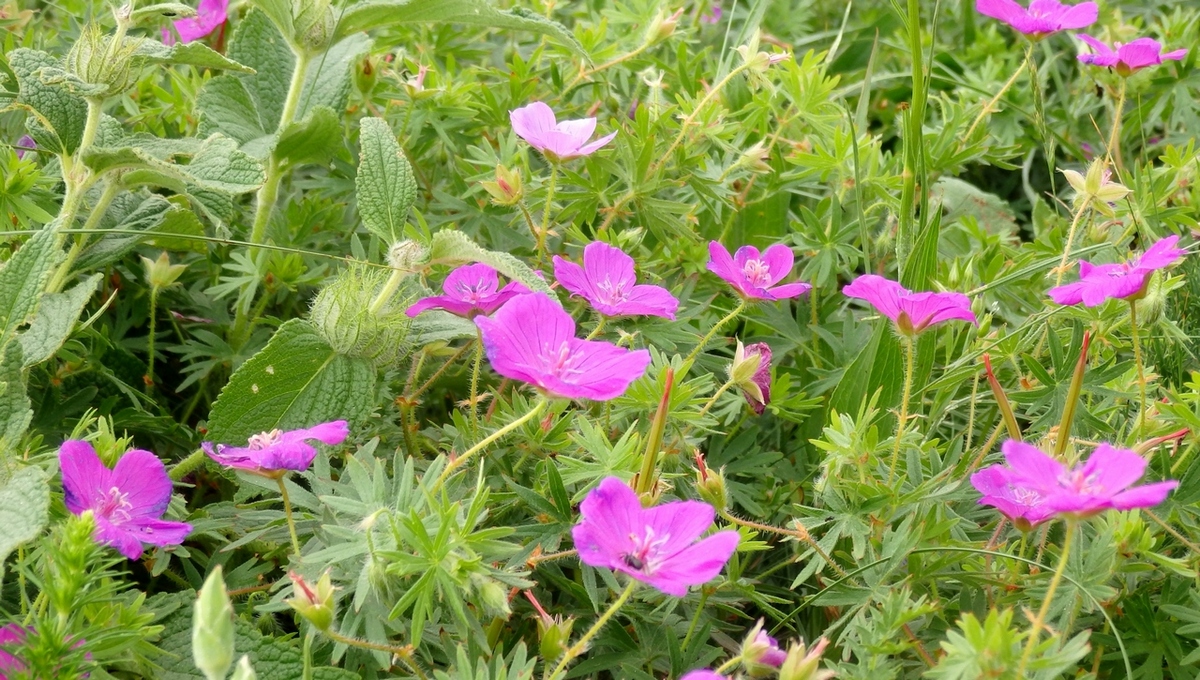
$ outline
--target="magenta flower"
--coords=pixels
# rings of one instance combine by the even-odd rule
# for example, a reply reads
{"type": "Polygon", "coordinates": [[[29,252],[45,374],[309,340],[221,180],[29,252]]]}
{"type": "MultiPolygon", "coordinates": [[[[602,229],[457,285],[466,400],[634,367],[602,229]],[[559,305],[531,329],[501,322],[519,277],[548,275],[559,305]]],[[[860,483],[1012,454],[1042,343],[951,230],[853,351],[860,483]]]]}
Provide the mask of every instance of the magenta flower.
{"type": "Polygon", "coordinates": [[[278,478],[290,471],[303,471],[308,469],[318,452],[309,441],[314,440],[329,445],[341,444],[350,433],[346,421],[338,420],[317,425],[311,428],[294,430],[284,432],[277,429],[250,436],[246,447],[236,447],[202,442],[202,448],[209,457],[222,465],[271,478],[278,478]]]}
{"type": "Polygon", "coordinates": [[[624,393],[630,384],[644,373],[650,362],[648,350],[629,350],[610,343],[575,338],[575,321],[545,293],[536,292],[512,299],[491,317],[477,316],[475,322],[481,332],[485,351],[492,368],[502,376],[531,384],[552,396],[570,399],[610,400],[624,393]]]}
{"type": "Polygon", "coordinates": [[[608,317],[645,315],[662,317],[674,320],[679,301],[664,288],[657,285],[637,285],[633,258],[619,249],[604,242],[596,241],[584,247],[582,266],[558,256],[553,257],[554,273],[559,284],[573,295],[583,296],[600,314],[608,317]]]}
{"type": "Polygon", "coordinates": [[[913,293],[898,283],[876,275],[867,274],[859,277],[843,288],[843,293],[848,297],[866,300],[882,314],[893,321],[898,331],[906,335],[915,335],[934,325],[954,319],[968,321],[977,325],[977,320],[970,308],[970,299],[964,294],[953,292],[923,292],[913,293]]]}
{"type": "Polygon", "coordinates": [[[1151,275],[1156,271],[1173,265],[1186,255],[1185,251],[1176,247],[1180,237],[1171,235],[1155,243],[1140,256],[1124,263],[1094,265],[1086,261],[1080,261],[1080,281],[1050,289],[1047,294],[1059,305],[1073,305],[1081,303],[1088,307],[1096,307],[1111,299],[1138,299],[1144,294],[1151,275]]]}
{"type": "Polygon", "coordinates": [[[711,9],[710,13],[705,14],[700,17],[701,22],[715,25],[721,20],[723,13],[721,6],[714,4],[711,9]]]}
{"type": "Polygon", "coordinates": [[[745,399],[757,415],[761,415],[770,401],[771,369],[772,353],[770,347],[765,343],[755,343],[745,346],[739,341],[735,350],[733,361],[729,369],[730,377],[741,390],[745,399]],[[753,373],[748,373],[749,366],[745,362],[756,356],[758,361],[753,373]]]}
{"type": "Polygon", "coordinates": [[[581,520],[573,529],[573,538],[581,561],[589,566],[613,569],[646,583],[669,595],[684,597],[689,586],[706,583],[717,575],[732,555],[740,539],[737,531],[722,531],[703,539],[699,537],[713,524],[715,512],[712,506],[698,501],[679,501],[643,509],[637,494],[618,478],[608,477],[587,495],[580,507],[581,520]]]}
{"type": "Polygon", "coordinates": [[[406,310],[407,316],[414,317],[429,309],[442,309],[458,316],[469,318],[479,314],[490,315],[511,298],[531,291],[518,281],[510,281],[504,288],[500,290],[497,271],[486,264],[479,263],[459,267],[448,274],[443,283],[443,295],[427,297],[417,301],[406,310]]]}
{"type": "Polygon", "coordinates": [[[680,680],[728,680],[726,676],[720,674],[710,669],[697,669],[689,672],[681,676],[680,680]]]}
{"type": "Polygon", "coordinates": [[[1115,43],[1115,50],[1099,40],[1087,35],[1078,35],[1080,39],[1095,51],[1094,53],[1078,55],[1078,60],[1083,63],[1114,69],[1120,75],[1128,75],[1140,69],[1161,64],[1166,60],[1182,60],[1189,50],[1183,49],[1162,53],[1162,44],[1151,38],[1140,38],[1127,44],[1115,43]]]}
{"type": "MultiPolygon", "coordinates": [[[[195,17],[181,19],[174,21],[174,27],[179,36],[181,42],[187,43],[207,36],[224,23],[227,19],[228,0],[200,0],[195,17]]],[[[164,43],[169,45],[174,43],[174,39],[169,30],[164,28],[162,31],[164,43]]]]}
{"type": "MultiPolygon", "coordinates": [[[[975,489],[982,494],[978,504],[995,507],[1019,528],[1024,531],[1045,521],[1056,513],[1046,506],[1047,494],[1038,487],[1031,486],[1016,475],[1007,467],[996,464],[978,471],[971,476],[970,480],[975,489]]],[[[1005,443],[1006,454],[1012,441],[1005,443]]]]}
{"type": "Polygon", "coordinates": [[[588,142],[595,130],[596,118],[558,121],[552,109],[542,102],[534,102],[526,106],[510,111],[510,119],[514,132],[546,157],[550,162],[560,162],[591,154],[608,144],[617,135],[616,131],[592,142],[588,142]]]}
{"type": "Polygon", "coordinates": [[[763,254],[754,246],[742,246],[731,256],[728,250],[717,241],[711,241],[709,245],[710,259],[708,263],[708,269],[733,286],[743,298],[773,301],[800,296],[812,288],[806,283],[777,284],[790,274],[794,261],[794,256],[790,248],[782,244],[771,245],[763,254]]]}
{"type": "Polygon", "coordinates": [[[143,544],[167,546],[180,544],[191,531],[191,524],[161,520],[172,494],[172,484],[163,464],[154,453],[142,450],[130,450],[121,457],[113,469],[104,466],[90,443],[80,440],[68,440],[60,446],[59,457],[66,508],[75,515],[81,515],[86,511],[92,511],[96,523],[95,538],[97,542],[112,546],[128,559],[137,559],[143,554],[143,544]]]}
{"type": "MultiPolygon", "coordinates": [[[[1022,488],[1042,496],[1040,500],[1028,505],[1037,507],[1036,518],[1044,508],[1051,513],[1079,516],[1090,516],[1108,509],[1125,510],[1152,507],[1161,503],[1179,482],[1172,480],[1131,487],[1143,474],[1148,463],[1135,451],[1115,448],[1106,443],[1100,445],[1084,463],[1070,469],[1032,445],[1009,439],[1002,447],[1007,466],[992,466],[988,469],[1000,468],[1012,488],[1022,488]]],[[[993,505],[1007,513],[992,492],[993,488],[985,480],[984,489],[975,484],[986,496],[982,503],[993,505]]]]}
{"type": "Polygon", "coordinates": [[[27,153],[32,153],[31,149],[36,149],[36,142],[30,135],[24,135],[17,141],[16,146],[21,148],[16,148],[16,155],[18,159],[23,159],[27,153]]]}
{"type": "Polygon", "coordinates": [[[1032,0],[1027,10],[1013,0],[976,0],[976,10],[986,16],[1000,20],[1022,33],[1038,39],[1063,30],[1084,28],[1094,23],[1098,16],[1098,5],[1094,2],[1085,2],[1072,6],[1063,4],[1057,0],[1032,0]]]}
{"type": "Polygon", "coordinates": [[[7,676],[3,672],[21,671],[25,669],[25,665],[9,651],[24,644],[27,632],[26,628],[16,623],[11,623],[0,628],[0,680],[6,680],[7,676]]]}
{"type": "Polygon", "coordinates": [[[761,622],[755,630],[752,638],[743,644],[742,655],[743,662],[748,666],[765,666],[775,668],[780,667],[787,658],[787,653],[779,647],[778,641],[761,628],[761,622]]]}

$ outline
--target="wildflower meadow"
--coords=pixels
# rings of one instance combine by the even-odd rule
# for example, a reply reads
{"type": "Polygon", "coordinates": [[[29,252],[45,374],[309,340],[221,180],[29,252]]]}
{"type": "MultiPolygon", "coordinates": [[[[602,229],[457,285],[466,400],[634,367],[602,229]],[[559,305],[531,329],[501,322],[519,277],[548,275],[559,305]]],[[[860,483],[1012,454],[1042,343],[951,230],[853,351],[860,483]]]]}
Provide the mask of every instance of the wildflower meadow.
{"type": "Polygon", "coordinates": [[[1197,679],[1200,666],[1200,1],[1131,0],[0,0],[0,629],[0,679],[333,680],[399,678],[421,680],[910,680],[1197,679]]]}

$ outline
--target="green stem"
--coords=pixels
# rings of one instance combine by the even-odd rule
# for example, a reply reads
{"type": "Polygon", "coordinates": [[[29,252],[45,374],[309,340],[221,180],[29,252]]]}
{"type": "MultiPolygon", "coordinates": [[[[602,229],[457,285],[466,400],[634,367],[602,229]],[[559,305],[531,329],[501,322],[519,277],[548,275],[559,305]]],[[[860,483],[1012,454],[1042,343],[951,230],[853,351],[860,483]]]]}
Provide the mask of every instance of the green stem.
{"type": "Polygon", "coordinates": [[[539,415],[549,402],[544,398],[539,398],[532,408],[524,415],[493,433],[456,458],[450,461],[436,481],[430,493],[434,493],[439,490],[454,471],[476,455],[484,450],[491,444],[524,424],[539,415]]]}
{"type": "Polygon", "coordinates": [[[63,262],[58,268],[54,276],[47,285],[45,291],[51,293],[61,292],[75,263],[88,241],[88,232],[95,229],[111,204],[121,189],[120,183],[110,179],[107,183],[101,196],[92,210],[83,228],[84,233],[78,234],[72,246],[63,262]]]}
{"type": "Polygon", "coordinates": [[[331,629],[327,629],[321,632],[333,641],[353,647],[388,653],[400,658],[421,680],[427,680],[427,677],[417,664],[413,655],[414,649],[412,645],[396,646],[371,642],[343,635],[331,629]]]}
{"type": "MultiPolygon", "coordinates": [[[[679,132],[666,151],[649,169],[646,176],[652,176],[660,169],[662,165],[669,160],[675,150],[683,141],[686,136],[689,127],[694,123],[695,119],[708,103],[714,99],[721,91],[735,77],[747,69],[752,64],[744,63],[731,71],[709,91],[683,121],[679,132]]],[[[602,231],[611,220],[607,220],[601,228],[602,231]]]]}
{"type": "Polygon", "coordinates": [[[441,375],[470,349],[479,340],[475,340],[466,343],[453,354],[414,392],[405,397],[411,401],[416,399],[431,387],[441,375]]]}
{"type": "Polygon", "coordinates": [[[710,409],[714,406],[718,398],[731,388],[734,384],[734,380],[730,379],[723,384],[712,396],[705,404],[697,416],[697,418],[702,417],[707,414],[710,409]]]}
{"type": "Polygon", "coordinates": [[[902,341],[905,347],[905,375],[902,399],[894,446],[889,468],[888,487],[893,483],[900,452],[908,414],[914,368],[915,343],[911,337],[903,336],[902,341]]]}
{"type": "Polygon", "coordinates": [[[393,268],[389,277],[379,292],[370,304],[369,310],[372,315],[377,315],[383,309],[399,287],[401,283],[411,273],[405,270],[397,269],[393,268]]]}
{"type": "Polygon", "coordinates": [[[547,233],[549,229],[549,223],[559,170],[558,163],[551,163],[551,173],[548,186],[541,227],[536,233],[536,247],[538,256],[537,265],[540,267],[544,259],[546,246],[545,243],[547,233]]]}
{"type": "Polygon", "coordinates": [[[586,338],[588,340],[592,340],[601,334],[606,324],[607,317],[600,315],[596,326],[589,334],[586,338]]]}
{"type": "Polygon", "coordinates": [[[481,333],[477,326],[476,350],[474,354],[474,358],[470,388],[470,396],[469,409],[470,423],[473,433],[478,433],[479,424],[478,419],[478,387],[482,362],[484,354],[481,333]]]}
{"type": "Polygon", "coordinates": [[[742,662],[742,656],[738,655],[729,659],[720,666],[715,671],[718,675],[722,675],[727,672],[735,668],[738,664],[742,662]]]}
{"type": "Polygon", "coordinates": [[[1029,638],[1019,664],[1016,678],[1026,678],[1025,670],[1036,646],[1040,632],[1043,626],[1051,604],[1053,596],[1061,581],[1064,573],[1076,529],[1076,521],[1069,518],[1066,522],[1066,534],[1058,564],[1047,590],[1041,607],[1033,620],[1029,638]]]}
{"type": "Polygon", "coordinates": [[[744,311],[747,304],[743,298],[733,310],[714,325],[685,359],[683,364],[688,364],[695,360],[696,358],[720,328],[736,317],[744,311]]]}
{"type": "Polygon", "coordinates": [[[155,343],[157,302],[159,291],[158,287],[152,286],[150,292],[149,318],[148,322],[149,330],[147,341],[147,372],[145,378],[145,387],[147,394],[153,393],[154,386],[155,343]]]}
{"type": "MultiPolygon", "coordinates": [[[[796,538],[814,550],[835,573],[842,579],[850,577],[812,537],[805,528],[790,530],[739,518],[725,509],[720,512],[721,517],[733,524],[752,529],[756,531],[775,534],[792,538],[796,538]]],[[[801,526],[799,522],[795,521],[796,526],[801,526]]]]}
{"type": "Polygon", "coordinates": [[[708,591],[702,588],[700,599],[681,644],[680,649],[686,651],[688,648],[688,644],[694,634],[704,610],[708,597],[708,591]]]}
{"type": "Polygon", "coordinates": [[[89,148],[94,143],[98,130],[99,123],[101,119],[103,101],[92,98],[87,98],[87,116],[84,129],[79,147],[76,153],[78,157],[82,157],[82,152],[89,148]]]}
{"type": "Polygon", "coordinates": [[[1090,341],[1090,331],[1085,331],[1080,354],[1068,390],[1055,442],[1054,457],[1061,461],[1065,459],[1066,450],[1069,445],[1074,416],[1080,399],[1087,365],[1087,358],[1090,341]]]}
{"type": "Polygon", "coordinates": [[[1120,169],[1120,132],[1126,95],[1127,78],[1121,77],[1119,91],[1113,115],[1114,116],[1106,150],[1106,164],[1120,169]]]}
{"type": "Polygon", "coordinates": [[[585,651],[589,642],[595,637],[604,626],[629,599],[636,586],[636,581],[630,580],[629,584],[613,603],[596,621],[575,644],[566,650],[554,670],[547,676],[547,680],[556,680],[564,674],[568,665],[585,651]]]}
{"type": "Polygon", "coordinates": [[[193,471],[199,468],[207,460],[207,455],[202,449],[198,449],[184,459],[175,464],[169,473],[170,479],[174,482],[180,481],[193,471]]]}
{"type": "Polygon", "coordinates": [[[1090,206],[1090,199],[1082,200],[1074,215],[1069,230],[1063,254],[1057,269],[1055,286],[1060,286],[1066,270],[1071,250],[1081,218],[1088,210],[1090,206]]]}
{"type": "Polygon", "coordinates": [[[1136,310],[1136,300],[1129,300],[1130,314],[1131,339],[1137,371],[1139,392],[1139,408],[1134,430],[1139,441],[1142,437],[1145,427],[1145,423],[1147,400],[1147,385],[1145,376],[1143,359],[1140,344],[1136,310]]]}
{"type": "Polygon", "coordinates": [[[286,488],[284,476],[276,479],[280,491],[286,519],[295,556],[299,559],[301,552],[301,548],[294,522],[293,514],[289,496],[286,488]]]}
{"type": "Polygon", "coordinates": [[[991,113],[996,105],[1002,97],[1013,84],[1026,67],[1026,63],[1022,63],[1021,67],[1017,68],[1009,79],[996,94],[983,108],[970,126],[965,134],[960,138],[964,144],[969,142],[975,130],[985,117],[991,113]]]}
{"type": "Polygon", "coordinates": [[[589,69],[585,67],[580,72],[572,81],[568,86],[568,89],[572,88],[578,84],[584,79],[606,69],[624,62],[637,56],[646,50],[654,44],[652,41],[648,40],[643,44],[631,51],[610,60],[594,68],[589,69]]]}

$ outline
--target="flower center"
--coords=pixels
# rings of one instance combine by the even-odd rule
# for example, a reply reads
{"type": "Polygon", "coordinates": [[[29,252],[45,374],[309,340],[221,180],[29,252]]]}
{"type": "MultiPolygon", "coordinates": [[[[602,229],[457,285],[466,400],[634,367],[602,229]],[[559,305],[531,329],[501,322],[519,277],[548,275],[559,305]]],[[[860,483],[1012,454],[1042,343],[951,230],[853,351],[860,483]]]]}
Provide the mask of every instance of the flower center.
{"type": "Polygon", "coordinates": [[[577,366],[583,355],[572,351],[569,342],[563,341],[557,349],[552,349],[548,346],[544,346],[542,356],[545,371],[561,379],[565,379],[582,373],[577,366]]]}
{"type": "Polygon", "coordinates": [[[282,431],[278,429],[271,430],[273,431],[256,434],[249,437],[248,442],[248,447],[252,450],[263,450],[280,443],[282,439],[282,431]]]}
{"type": "Polygon", "coordinates": [[[1035,507],[1041,504],[1044,500],[1042,495],[1033,489],[1025,488],[1016,488],[1012,490],[1012,500],[1017,504],[1026,507],[1035,507]]]}
{"type": "Polygon", "coordinates": [[[119,525],[129,521],[131,517],[129,510],[133,507],[128,500],[128,494],[122,493],[118,487],[113,486],[108,491],[95,509],[97,514],[105,518],[114,525],[119,525]]]}
{"type": "Polygon", "coordinates": [[[461,282],[456,285],[455,293],[463,300],[472,304],[479,304],[482,299],[492,291],[486,289],[485,284],[481,283],[474,285],[461,282]]]}
{"type": "Polygon", "coordinates": [[[653,527],[646,526],[642,535],[632,533],[628,536],[633,546],[633,550],[621,556],[623,561],[628,567],[640,571],[644,574],[651,575],[660,567],[665,558],[661,553],[663,547],[670,538],[669,533],[658,537],[653,527]]]}
{"type": "Polygon", "coordinates": [[[748,282],[758,287],[764,287],[770,283],[771,279],[770,267],[761,259],[749,259],[743,266],[743,273],[748,282]]]}
{"type": "Polygon", "coordinates": [[[607,274],[603,281],[595,285],[601,302],[611,305],[617,305],[627,301],[629,294],[624,281],[613,283],[607,274]]]}
{"type": "Polygon", "coordinates": [[[1059,477],[1058,482],[1074,493],[1081,495],[1097,495],[1103,493],[1103,487],[1097,482],[1095,474],[1090,474],[1085,476],[1082,470],[1070,471],[1059,477]]]}

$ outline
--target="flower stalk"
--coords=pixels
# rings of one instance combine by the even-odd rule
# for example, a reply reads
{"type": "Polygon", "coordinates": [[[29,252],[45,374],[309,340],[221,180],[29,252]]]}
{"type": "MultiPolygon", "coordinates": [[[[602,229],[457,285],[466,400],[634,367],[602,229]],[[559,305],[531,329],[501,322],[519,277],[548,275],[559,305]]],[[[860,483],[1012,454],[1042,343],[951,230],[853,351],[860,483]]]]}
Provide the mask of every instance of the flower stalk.
{"type": "Polygon", "coordinates": [[[581,637],[575,644],[568,648],[554,669],[544,677],[548,680],[557,680],[562,677],[570,663],[584,652],[590,642],[616,613],[629,599],[636,587],[637,581],[630,580],[629,584],[612,604],[581,637]]]}
{"type": "Polygon", "coordinates": [[[895,471],[897,466],[907,419],[908,419],[915,359],[915,343],[912,337],[906,336],[901,336],[901,341],[905,349],[905,378],[894,445],[889,467],[888,486],[892,485],[895,475],[895,471]]]}
{"type": "Polygon", "coordinates": [[[1145,424],[1147,401],[1147,384],[1145,376],[1143,359],[1140,344],[1136,307],[1136,300],[1130,298],[1129,302],[1130,314],[1130,325],[1131,341],[1133,349],[1137,373],[1139,393],[1139,405],[1134,429],[1135,435],[1138,439],[1142,438],[1145,428],[1145,424]]]}
{"type": "Polygon", "coordinates": [[[280,492],[285,515],[295,556],[299,559],[301,554],[301,548],[296,529],[290,499],[286,487],[284,476],[281,475],[275,478],[280,492]]]}
{"type": "Polygon", "coordinates": [[[1084,376],[1086,370],[1088,350],[1090,343],[1090,331],[1085,331],[1079,359],[1070,384],[1063,411],[1062,419],[1059,425],[1055,444],[1054,455],[1057,460],[1063,460],[1070,441],[1070,434],[1075,413],[1081,394],[1084,376]]]}
{"type": "Polygon", "coordinates": [[[470,448],[461,455],[451,460],[435,482],[430,493],[436,493],[444,484],[447,479],[459,468],[476,455],[480,453],[493,443],[536,417],[544,410],[548,403],[547,399],[543,397],[538,399],[530,410],[524,415],[501,428],[470,448]]]}
{"type": "Polygon", "coordinates": [[[1063,577],[1077,527],[1077,521],[1069,517],[1066,521],[1066,534],[1057,566],[1046,592],[1043,602],[1032,623],[1029,638],[1019,663],[1016,678],[1026,677],[1025,671],[1036,647],[1041,630],[1043,626],[1055,593],[1063,577]]]}
{"type": "Polygon", "coordinates": [[[743,312],[748,304],[743,298],[736,307],[728,314],[717,322],[706,334],[684,360],[684,364],[690,367],[690,365],[704,349],[708,343],[718,331],[720,329],[743,312]]]}

